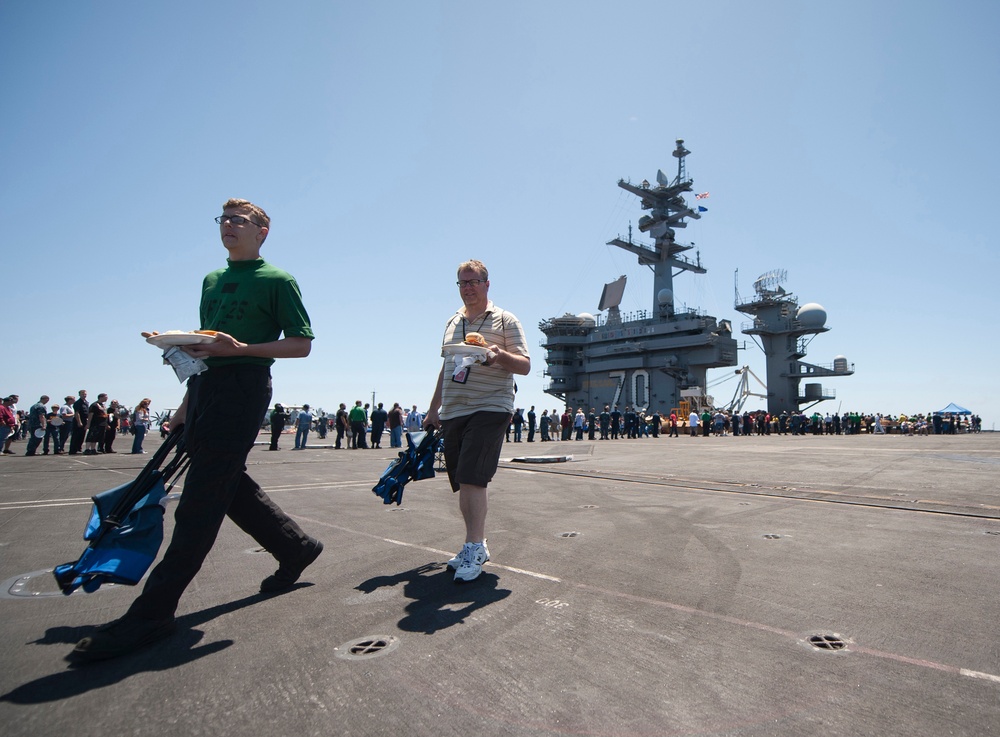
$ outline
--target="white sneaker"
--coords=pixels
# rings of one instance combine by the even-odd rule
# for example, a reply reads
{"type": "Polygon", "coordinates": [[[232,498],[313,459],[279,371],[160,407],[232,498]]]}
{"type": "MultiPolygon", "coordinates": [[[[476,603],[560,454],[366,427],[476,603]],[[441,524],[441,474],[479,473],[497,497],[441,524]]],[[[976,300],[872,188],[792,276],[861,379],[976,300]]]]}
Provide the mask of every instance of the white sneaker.
{"type": "MultiPolygon", "coordinates": [[[[456,556],[452,558],[447,562],[447,566],[453,569],[457,570],[461,564],[462,560],[462,550],[456,556]]],[[[485,561],[490,561],[490,556],[487,542],[485,538],[482,544],[486,554],[485,561]]],[[[470,543],[466,543],[467,546],[470,543]]]]}
{"type": "Polygon", "coordinates": [[[456,570],[454,579],[456,583],[468,582],[474,580],[481,574],[483,565],[488,559],[486,548],[484,543],[466,543],[459,555],[461,561],[456,570]]]}

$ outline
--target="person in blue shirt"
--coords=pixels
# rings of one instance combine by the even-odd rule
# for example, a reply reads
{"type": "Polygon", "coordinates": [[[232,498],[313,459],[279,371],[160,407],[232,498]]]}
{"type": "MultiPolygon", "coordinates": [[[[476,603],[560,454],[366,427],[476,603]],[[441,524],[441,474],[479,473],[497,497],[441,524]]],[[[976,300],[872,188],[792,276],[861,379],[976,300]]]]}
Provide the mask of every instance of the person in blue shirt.
{"type": "Polygon", "coordinates": [[[296,435],[294,449],[299,450],[305,449],[308,435],[314,418],[310,410],[309,404],[304,404],[296,419],[296,435]]]}

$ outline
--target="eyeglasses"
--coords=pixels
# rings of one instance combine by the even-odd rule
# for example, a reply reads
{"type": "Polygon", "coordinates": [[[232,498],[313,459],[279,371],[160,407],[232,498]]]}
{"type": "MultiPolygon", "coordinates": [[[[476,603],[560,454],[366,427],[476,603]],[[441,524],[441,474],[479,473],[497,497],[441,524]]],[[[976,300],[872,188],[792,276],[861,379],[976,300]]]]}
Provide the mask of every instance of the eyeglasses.
{"type": "Polygon", "coordinates": [[[475,287],[486,282],[486,280],[482,279],[472,279],[468,280],[460,280],[455,283],[461,288],[471,286],[475,287]]]}
{"type": "Polygon", "coordinates": [[[230,222],[234,225],[242,225],[249,222],[259,227],[263,227],[249,218],[238,215],[222,215],[214,218],[215,222],[221,225],[230,222]]]}

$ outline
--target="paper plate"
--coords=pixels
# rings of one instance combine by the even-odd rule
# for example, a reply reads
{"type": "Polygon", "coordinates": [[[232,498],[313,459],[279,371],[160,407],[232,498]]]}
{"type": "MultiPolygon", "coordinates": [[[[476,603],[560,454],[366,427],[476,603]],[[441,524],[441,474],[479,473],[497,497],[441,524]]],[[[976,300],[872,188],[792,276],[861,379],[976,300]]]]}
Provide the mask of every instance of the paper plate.
{"type": "Polygon", "coordinates": [[[447,354],[454,355],[482,355],[484,356],[490,352],[488,348],[464,344],[455,344],[453,345],[446,345],[442,346],[442,351],[447,354]]]}
{"type": "Polygon", "coordinates": [[[208,343],[215,340],[216,336],[190,332],[188,333],[167,333],[155,335],[145,339],[149,343],[160,348],[208,343]]]}

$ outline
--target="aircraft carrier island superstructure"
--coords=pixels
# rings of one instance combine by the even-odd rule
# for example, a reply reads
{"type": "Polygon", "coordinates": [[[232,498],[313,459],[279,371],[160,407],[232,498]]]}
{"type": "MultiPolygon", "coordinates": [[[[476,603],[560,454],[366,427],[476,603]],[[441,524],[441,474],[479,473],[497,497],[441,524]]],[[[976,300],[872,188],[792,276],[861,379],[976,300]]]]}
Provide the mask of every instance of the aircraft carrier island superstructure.
{"type": "Polygon", "coordinates": [[[677,176],[671,181],[659,170],[655,186],[644,180],[639,186],[620,179],[618,186],[640,198],[641,208],[649,212],[638,220],[638,230],[654,238],[652,244],[634,242],[630,231],[627,239],[617,238],[607,243],[631,252],[653,272],[653,310],[622,316],[619,307],[627,278],[623,276],[605,286],[598,311],[608,314],[595,317],[589,313],[552,318],[538,324],[544,336],[548,382],[544,390],[574,408],[603,410],[604,405],[627,407],[663,415],[672,409],[699,408],[712,405],[712,399],[706,395],[707,369],[737,366],[737,344],[729,321],[707,316],[694,309],[676,309],[673,279],[684,272],[707,273],[698,255],[694,261],[683,255],[694,246],[676,242],[676,229],[686,227],[688,218],[700,219],[700,207],[686,203],[683,194],[692,191],[693,181],[686,176],[685,157],[690,153],[678,139],[673,155],[678,161],[677,176]]]}
{"type": "Polygon", "coordinates": [[[740,297],[737,284],[735,310],[754,317],[752,322],[741,325],[741,332],[754,338],[766,356],[767,411],[773,415],[798,412],[821,401],[835,399],[835,392],[814,381],[804,384],[804,395],[799,392],[799,382],[815,378],[850,376],[855,371],[844,356],[835,356],[832,365],[818,365],[803,361],[809,342],[817,335],[828,331],[826,310],[818,303],[809,303],[799,306],[797,298],[781,286],[787,277],[785,270],[776,269],[759,276],[754,283],[755,298],[744,302],[740,297]]]}

